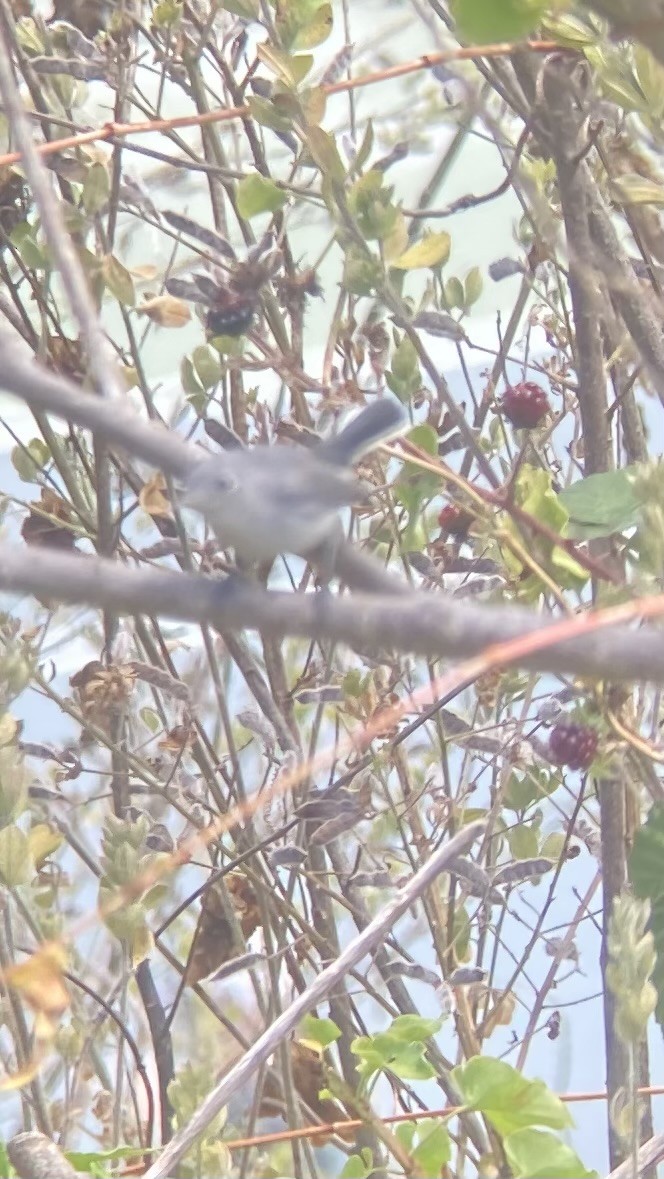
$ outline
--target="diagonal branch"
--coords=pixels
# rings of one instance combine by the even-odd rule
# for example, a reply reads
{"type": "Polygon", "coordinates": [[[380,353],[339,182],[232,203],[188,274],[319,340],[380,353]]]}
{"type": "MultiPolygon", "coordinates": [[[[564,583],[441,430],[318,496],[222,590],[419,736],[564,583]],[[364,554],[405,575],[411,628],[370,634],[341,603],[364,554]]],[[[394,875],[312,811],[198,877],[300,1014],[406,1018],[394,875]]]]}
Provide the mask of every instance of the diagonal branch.
{"type": "Polygon", "coordinates": [[[198,1137],[225,1105],[233,1093],[239,1092],[261,1065],[267,1062],[276,1049],[295,1028],[303,1016],[330,995],[344,976],[380,943],[396,922],[458,855],[464,854],[485,829],[484,822],[475,822],[467,826],[436,852],[400,891],[398,896],[385,907],[364,930],[353,939],[339,957],[323,970],[314,981],[266,1030],[240,1060],[211,1091],[187,1124],[173,1138],[163,1151],[159,1159],[145,1174],[144,1179],[164,1179],[177,1165],[198,1137]]]}

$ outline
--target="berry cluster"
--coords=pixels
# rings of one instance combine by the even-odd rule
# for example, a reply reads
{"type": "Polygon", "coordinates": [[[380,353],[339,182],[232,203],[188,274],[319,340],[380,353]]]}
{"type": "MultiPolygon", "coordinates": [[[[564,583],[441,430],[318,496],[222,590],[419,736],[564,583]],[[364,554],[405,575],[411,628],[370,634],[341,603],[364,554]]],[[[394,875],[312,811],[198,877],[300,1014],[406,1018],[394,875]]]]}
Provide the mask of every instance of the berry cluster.
{"type": "Polygon", "coordinates": [[[551,761],[557,764],[567,766],[573,770],[587,770],[593,761],[597,752],[598,740],[597,732],[593,729],[578,723],[567,721],[555,725],[551,732],[549,740],[549,754],[551,761]]]}
{"type": "Polygon", "coordinates": [[[550,411],[550,405],[548,397],[544,389],[535,382],[522,382],[513,386],[507,386],[500,403],[501,411],[515,427],[529,429],[537,427],[550,411]]]}

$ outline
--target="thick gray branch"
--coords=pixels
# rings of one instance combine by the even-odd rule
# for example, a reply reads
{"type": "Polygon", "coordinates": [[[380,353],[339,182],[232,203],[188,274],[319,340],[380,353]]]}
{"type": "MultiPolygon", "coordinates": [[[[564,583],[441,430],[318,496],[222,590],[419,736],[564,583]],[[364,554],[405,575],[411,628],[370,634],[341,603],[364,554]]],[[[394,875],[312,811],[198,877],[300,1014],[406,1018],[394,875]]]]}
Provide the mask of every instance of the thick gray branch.
{"type": "Polygon", "coordinates": [[[34,410],[52,414],[71,423],[91,430],[97,437],[122,449],[173,476],[184,475],[198,455],[195,448],[185,442],[176,434],[157,424],[143,420],[125,401],[109,401],[91,396],[72,382],[50,372],[26,357],[23,346],[0,324],[0,346],[2,357],[0,372],[0,385],[4,390],[17,396],[34,410]]]}
{"type": "MultiPolygon", "coordinates": [[[[217,579],[167,571],[139,570],[99,558],[67,555],[0,545],[0,591],[25,591],[68,604],[82,603],[128,615],[147,613],[198,623],[207,622],[224,631],[251,629],[277,637],[292,635],[345,642],[359,649],[386,648],[437,658],[459,659],[476,655],[495,643],[546,630],[552,620],[516,606],[495,607],[454,600],[438,593],[416,590],[396,595],[353,594],[339,597],[328,593],[295,594],[268,590],[244,578],[217,579]]],[[[617,680],[664,682],[664,633],[654,628],[615,628],[583,633],[520,658],[517,664],[537,670],[617,680]]]]}

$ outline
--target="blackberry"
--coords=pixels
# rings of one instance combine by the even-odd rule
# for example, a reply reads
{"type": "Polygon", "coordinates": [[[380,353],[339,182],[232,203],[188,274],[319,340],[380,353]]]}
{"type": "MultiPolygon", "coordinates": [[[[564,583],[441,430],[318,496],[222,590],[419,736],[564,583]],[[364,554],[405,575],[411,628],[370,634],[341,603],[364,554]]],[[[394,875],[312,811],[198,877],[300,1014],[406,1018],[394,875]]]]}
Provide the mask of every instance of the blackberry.
{"type": "Polygon", "coordinates": [[[587,770],[595,758],[598,744],[598,734],[594,729],[574,722],[566,721],[558,724],[552,729],[549,740],[549,754],[552,762],[569,767],[574,770],[587,770]]]}

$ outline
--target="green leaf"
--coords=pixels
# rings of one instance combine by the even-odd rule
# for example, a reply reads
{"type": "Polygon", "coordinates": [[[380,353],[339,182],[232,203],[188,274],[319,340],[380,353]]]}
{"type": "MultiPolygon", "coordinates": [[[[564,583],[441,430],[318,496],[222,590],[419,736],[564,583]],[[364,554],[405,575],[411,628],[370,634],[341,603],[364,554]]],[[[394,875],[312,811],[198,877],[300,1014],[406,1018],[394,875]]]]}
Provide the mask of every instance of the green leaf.
{"type": "Polygon", "coordinates": [[[597,32],[591,28],[589,24],[575,16],[569,15],[559,16],[548,14],[542,22],[543,35],[559,41],[564,46],[578,50],[594,44],[597,39],[597,32]]]}
{"type": "Polygon", "coordinates": [[[260,125],[281,132],[288,131],[292,126],[293,120],[291,116],[286,116],[276,107],[272,101],[255,96],[250,96],[247,101],[247,105],[254,120],[260,125]]]}
{"type": "Polygon", "coordinates": [[[465,1064],[453,1069],[452,1076],[461,1093],[467,1106],[484,1114],[501,1135],[511,1134],[516,1130],[533,1126],[545,1126],[555,1129],[564,1129],[573,1124],[571,1117],[563,1102],[540,1080],[529,1080],[505,1062],[489,1057],[474,1057],[465,1064]]]}
{"type": "Polygon", "coordinates": [[[566,840],[565,835],[561,832],[551,832],[544,840],[541,846],[539,853],[541,857],[551,860],[553,864],[557,863],[564,850],[566,840]]]}
{"type": "Polygon", "coordinates": [[[325,1048],[335,1042],[341,1035],[340,1029],[332,1019],[318,1018],[307,1014],[302,1021],[300,1028],[300,1034],[303,1039],[314,1042],[325,1048]]]}
{"type": "Polygon", "coordinates": [[[418,1126],[418,1143],[411,1148],[412,1159],[416,1169],[421,1174],[427,1176],[433,1176],[442,1174],[444,1168],[451,1158],[451,1141],[449,1133],[444,1123],[437,1119],[432,1119],[418,1126]]]}
{"type": "Polygon", "coordinates": [[[152,12],[152,21],[155,26],[159,28],[171,28],[178,24],[182,16],[182,3],[177,0],[161,0],[154,8],[152,12]]]}
{"type": "MultiPolygon", "coordinates": [[[[76,1171],[97,1174],[106,1174],[108,1169],[100,1170],[104,1163],[136,1157],[136,1145],[132,1146],[120,1146],[107,1150],[93,1151],[66,1151],[65,1156],[68,1162],[74,1167],[76,1171]]],[[[141,1147],[141,1153],[156,1153],[161,1147],[141,1147]]],[[[3,1174],[0,1170],[0,1179],[3,1174]]]]}
{"type": "Polygon", "coordinates": [[[37,475],[43,471],[51,456],[48,446],[39,438],[33,438],[25,445],[15,447],[11,453],[11,459],[12,465],[23,482],[34,483],[37,475]]]}
{"type": "Polygon", "coordinates": [[[372,294],[383,279],[383,269],[379,260],[357,247],[351,247],[345,255],[343,275],[343,287],[349,294],[364,296],[372,294]]]}
{"type": "MultiPolygon", "coordinates": [[[[440,477],[434,472],[423,469],[414,463],[405,462],[399,477],[393,486],[395,496],[407,509],[415,522],[421,511],[422,504],[436,494],[440,487],[440,477]]],[[[433,457],[437,457],[438,440],[435,430],[426,424],[420,424],[410,431],[407,439],[433,457]]]]}
{"type": "Polygon", "coordinates": [[[401,379],[405,380],[419,373],[419,363],[416,349],[411,340],[408,336],[403,336],[393,355],[392,362],[392,372],[401,379]]]}
{"type": "Polygon", "coordinates": [[[30,18],[24,18],[16,22],[17,39],[22,48],[26,50],[30,55],[40,55],[44,53],[45,49],[44,42],[41,35],[41,31],[37,26],[34,20],[30,18]]]}
{"type": "Polygon", "coordinates": [[[431,268],[443,265],[449,258],[451,247],[451,236],[445,232],[428,234],[408,249],[398,258],[390,262],[393,268],[406,271],[421,268],[431,268]]]}
{"type": "Polygon", "coordinates": [[[157,711],[147,706],[140,709],[139,716],[142,721],[151,733],[155,733],[161,730],[163,722],[157,711]]]}
{"type": "Polygon", "coordinates": [[[463,40],[480,44],[523,39],[536,27],[550,5],[546,0],[475,0],[453,0],[452,9],[457,25],[458,33],[463,40]]]}
{"type": "Polygon", "coordinates": [[[664,872],[662,868],[664,861],[664,805],[656,803],[652,807],[645,822],[636,833],[632,850],[629,860],[629,876],[637,896],[652,901],[664,896],[664,872]]]}
{"type": "Polygon", "coordinates": [[[347,1160],[340,1174],[340,1179],[368,1179],[375,1169],[371,1150],[367,1147],[362,1150],[361,1154],[355,1154],[350,1156],[347,1160]]]}
{"type": "Polygon", "coordinates": [[[0,830],[0,880],[9,887],[14,887],[28,883],[34,874],[34,870],[28,837],[20,828],[14,825],[9,825],[0,830]]]}
{"type": "MultiPolygon", "coordinates": [[[[26,810],[27,792],[27,782],[24,765],[16,746],[12,743],[0,749],[0,828],[3,828],[26,810]]],[[[8,713],[4,715],[12,720],[8,713]]]]}
{"type": "Polygon", "coordinates": [[[135,296],[133,280],[128,270],[112,255],[106,255],[102,261],[101,271],[106,285],[111,293],[121,305],[132,307],[135,303],[135,296]]]}
{"type": "Polygon", "coordinates": [[[181,362],[180,369],[180,379],[185,393],[189,396],[200,396],[202,392],[202,387],[197,378],[192,360],[189,356],[184,356],[181,362]]]}
{"type": "Polygon", "coordinates": [[[110,191],[110,181],[107,168],[102,163],[93,163],[87,171],[81,196],[82,205],[88,214],[93,215],[105,208],[108,202],[110,191]]]}
{"type": "Polygon", "coordinates": [[[203,388],[207,390],[218,384],[221,378],[221,364],[217,355],[212,349],[205,345],[201,345],[194,349],[191,357],[195,373],[203,388]]]}
{"type": "Polygon", "coordinates": [[[592,475],[573,484],[559,493],[558,499],[570,515],[566,534],[574,539],[594,539],[622,532],[638,523],[641,504],[633,483],[634,465],[619,470],[592,475]]]}
{"type": "Polygon", "coordinates": [[[35,229],[26,222],[21,222],[11,231],[10,240],[18,251],[22,260],[30,270],[41,270],[46,269],[48,265],[46,255],[35,239],[35,229]]]}
{"type": "Polygon", "coordinates": [[[251,21],[258,20],[260,13],[260,0],[224,0],[223,6],[223,10],[239,17],[244,20],[251,21]]]}
{"type": "Polygon", "coordinates": [[[466,276],[464,284],[464,309],[470,308],[481,296],[483,289],[483,280],[481,270],[476,266],[471,269],[466,276]]]}
{"type": "Polygon", "coordinates": [[[291,47],[296,50],[314,48],[327,40],[333,30],[333,13],[331,4],[325,2],[317,9],[313,15],[294,37],[291,47]]]}
{"type": "Polygon", "coordinates": [[[560,775],[543,770],[530,769],[521,775],[515,772],[511,773],[502,796],[503,805],[509,810],[524,811],[534,803],[550,796],[561,784],[560,775]]]}
{"type": "Polygon", "coordinates": [[[664,205],[664,186],[638,174],[624,174],[613,180],[611,187],[614,198],[623,205],[649,205],[660,206],[664,205]]]}
{"type": "Polygon", "coordinates": [[[310,154],[323,175],[330,180],[341,182],[345,177],[345,169],[338,150],[334,136],[316,127],[310,127],[307,132],[307,144],[310,154]]]}
{"type": "Polygon", "coordinates": [[[526,1128],[516,1131],[505,1138],[503,1144],[509,1167],[515,1179],[551,1179],[552,1175],[558,1179],[595,1179],[597,1172],[587,1170],[571,1147],[560,1141],[553,1135],[543,1131],[526,1128]]]}
{"type": "Polygon", "coordinates": [[[278,188],[274,182],[258,174],[258,172],[244,178],[237,186],[237,204],[240,215],[244,218],[248,219],[263,213],[272,213],[283,207],[287,200],[287,194],[278,188]]]}
{"type": "Polygon", "coordinates": [[[281,49],[267,42],[263,42],[258,45],[257,56],[278,78],[282,85],[291,90],[296,88],[310,70],[313,64],[313,57],[308,54],[292,56],[281,49]]]}
{"type": "Polygon", "coordinates": [[[324,119],[327,103],[327,96],[323,88],[319,86],[314,86],[302,90],[299,96],[300,111],[308,127],[319,126],[324,119]]]}
{"type": "Polygon", "coordinates": [[[509,847],[515,860],[525,860],[535,858],[539,851],[539,843],[537,831],[531,824],[520,823],[506,832],[509,847]]]}
{"type": "Polygon", "coordinates": [[[394,1019],[389,1030],[390,1035],[405,1043],[422,1043],[442,1029],[443,1019],[428,1018],[412,1014],[399,1015],[394,1019]]]}
{"type": "Polygon", "coordinates": [[[388,236],[395,226],[399,212],[393,202],[393,188],[385,183],[383,174],[372,169],[353,184],[348,194],[348,206],[355,218],[360,231],[366,240],[382,240],[388,236]]]}
{"type": "Polygon", "coordinates": [[[459,278],[455,276],[451,276],[445,283],[444,289],[445,295],[445,299],[448,309],[455,309],[453,308],[463,309],[465,301],[465,293],[464,288],[459,278]]]}

